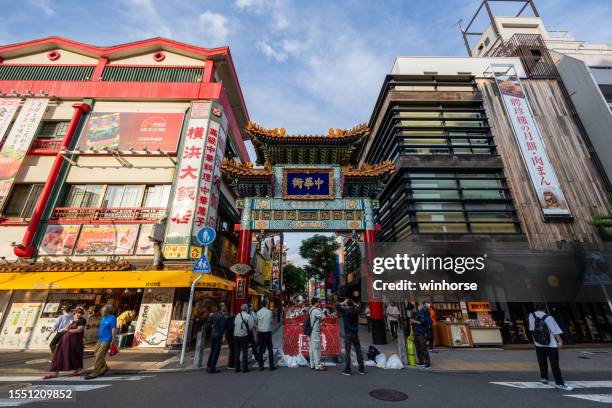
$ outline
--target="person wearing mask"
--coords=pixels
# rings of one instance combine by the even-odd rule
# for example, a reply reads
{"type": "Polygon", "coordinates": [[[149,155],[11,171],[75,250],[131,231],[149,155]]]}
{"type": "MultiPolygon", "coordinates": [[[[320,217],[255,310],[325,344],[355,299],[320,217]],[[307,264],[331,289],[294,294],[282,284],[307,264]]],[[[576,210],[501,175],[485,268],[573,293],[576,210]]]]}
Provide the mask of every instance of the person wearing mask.
{"type": "Polygon", "coordinates": [[[309,340],[309,352],[310,368],[319,371],[326,371],[327,369],[321,365],[321,327],[323,323],[324,316],[319,299],[315,297],[311,301],[312,306],[309,309],[309,316],[305,317],[310,319],[312,330],[309,340]]]}
{"type": "Polygon", "coordinates": [[[51,332],[47,335],[47,341],[54,332],[55,334],[49,345],[52,355],[63,335],[68,330],[68,326],[72,323],[73,319],[73,315],[68,306],[62,306],[61,309],[60,315],[58,316],[54,325],[51,332]]]}
{"type": "Polygon", "coordinates": [[[540,381],[545,384],[548,384],[548,361],[550,361],[551,368],[555,381],[555,387],[565,391],[572,391],[573,387],[566,385],[563,380],[559,362],[559,349],[563,344],[561,337],[562,331],[554,318],[546,313],[546,304],[538,302],[535,306],[535,311],[529,315],[529,327],[536,350],[536,354],[540,371],[540,381]]]}
{"type": "Polygon", "coordinates": [[[351,375],[351,347],[354,346],[358,362],[359,370],[359,374],[365,374],[364,362],[358,333],[359,329],[359,320],[360,308],[350,299],[345,299],[342,303],[338,303],[336,306],[338,313],[343,319],[344,334],[345,340],[345,369],[340,373],[349,376],[351,375]]]}
{"type": "Polygon", "coordinates": [[[77,308],[74,313],[73,320],[71,321],[61,337],[54,352],[52,360],[50,364],[49,373],[42,379],[49,379],[58,377],[60,371],[73,371],[69,376],[79,376],[83,366],[84,345],[83,341],[86,322],[83,317],[84,311],[82,308],[77,308]]]}
{"type": "Polygon", "coordinates": [[[427,305],[425,305],[416,311],[414,305],[408,304],[408,310],[410,313],[410,322],[412,329],[417,358],[417,367],[428,369],[431,368],[430,358],[427,346],[427,339],[429,331],[429,326],[431,326],[431,319],[427,305]]]}
{"type": "Polygon", "coordinates": [[[253,319],[249,313],[247,304],[241,304],[241,311],[236,316],[234,320],[234,329],[235,361],[234,366],[236,372],[249,372],[248,363],[249,334],[252,331],[255,324],[253,319]],[[241,359],[240,354],[242,354],[242,367],[240,363],[241,359]]]}
{"type": "Polygon", "coordinates": [[[258,354],[259,370],[264,371],[264,363],[263,356],[265,351],[267,350],[269,362],[269,370],[275,370],[273,349],[271,327],[273,313],[268,307],[268,302],[265,298],[262,302],[262,306],[257,313],[257,343],[259,347],[258,354]]]}
{"type": "Polygon", "coordinates": [[[220,372],[216,368],[217,362],[219,357],[223,339],[226,329],[226,314],[225,316],[226,307],[224,303],[220,303],[219,308],[215,313],[209,316],[208,321],[209,326],[211,326],[211,348],[207,364],[207,372],[212,374],[220,372]]]}
{"type": "Polygon", "coordinates": [[[400,311],[394,302],[390,302],[386,309],[387,320],[388,320],[390,327],[390,331],[393,338],[396,339],[397,335],[398,323],[400,315],[400,311]]]}
{"type": "Polygon", "coordinates": [[[117,322],[116,317],[112,314],[113,310],[112,306],[107,304],[101,310],[102,317],[99,325],[97,342],[95,348],[95,357],[94,366],[90,374],[85,377],[86,380],[94,379],[105,374],[109,368],[106,362],[106,356],[114,340],[116,333],[117,322]]]}

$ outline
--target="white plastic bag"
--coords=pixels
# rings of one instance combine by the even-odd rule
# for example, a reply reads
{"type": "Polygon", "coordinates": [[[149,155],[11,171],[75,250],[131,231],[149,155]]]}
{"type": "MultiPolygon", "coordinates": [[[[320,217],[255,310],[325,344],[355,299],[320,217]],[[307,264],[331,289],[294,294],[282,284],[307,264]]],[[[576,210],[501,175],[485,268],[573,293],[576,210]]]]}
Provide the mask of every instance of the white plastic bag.
{"type": "Polygon", "coordinates": [[[385,369],[402,369],[403,367],[401,360],[397,354],[392,354],[394,355],[390,356],[385,365],[385,369]]]}
{"type": "Polygon", "coordinates": [[[298,367],[297,358],[296,356],[286,356],[287,362],[287,367],[290,368],[294,368],[298,367]]]}
{"type": "Polygon", "coordinates": [[[286,367],[288,366],[287,359],[288,356],[284,355],[281,355],[281,359],[280,357],[277,361],[277,366],[282,367],[286,367]]]}
{"type": "Polygon", "coordinates": [[[367,366],[374,367],[376,366],[376,362],[372,360],[368,360],[364,362],[364,365],[367,366]]]}
{"type": "Polygon", "coordinates": [[[385,369],[384,368],[387,361],[386,355],[382,353],[377,355],[376,355],[375,359],[376,363],[376,367],[385,369]]]}
{"type": "Polygon", "coordinates": [[[309,363],[307,359],[301,354],[300,354],[296,356],[296,363],[300,366],[309,366],[309,363]]]}

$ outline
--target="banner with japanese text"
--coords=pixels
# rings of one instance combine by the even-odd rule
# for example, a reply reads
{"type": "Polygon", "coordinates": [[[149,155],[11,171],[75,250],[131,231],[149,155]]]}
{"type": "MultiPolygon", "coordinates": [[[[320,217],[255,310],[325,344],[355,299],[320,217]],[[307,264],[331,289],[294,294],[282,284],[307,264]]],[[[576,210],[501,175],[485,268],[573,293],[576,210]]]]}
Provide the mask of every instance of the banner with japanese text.
{"type": "Polygon", "coordinates": [[[197,196],[196,211],[192,232],[192,236],[198,236],[199,231],[206,227],[216,228],[217,214],[217,209],[219,200],[221,176],[221,164],[224,156],[225,146],[225,132],[221,130],[221,125],[220,120],[222,113],[221,109],[217,107],[213,107],[208,130],[206,137],[206,145],[203,154],[203,160],[197,196]]]}
{"type": "Polygon", "coordinates": [[[5,133],[9,126],[12,121],[15,114],[18,109],[22,99],[16,98],[0,98],[0,142],[4,137],[5,133]]]}
{"type": "MultiPolygon", "coordinates": [[[[189,253],[189,245],[191,244],[192,230],[197,212],[197,207],[199,193],[210,194],[210,188],[199,191],[203,165],[206,155],[206,149],[208,138],[208,130],[212,105],[212,101],[196,101],[191,103],[183,144],[177,155],[179,162],[175,179],[174,194],[171,198],[171,205],[164,243],[163,255],[166,259],[186,259],[189,253]]],[[[212,181],[212,167],[210,175],[212,181]]]]}
{"type": "Polygon", "coordinates": [[[0,152],[0,209],[2,209],[9,194],[14,180],[29,149],[40,122],[46,110],[49,100],[46,98],[30,98],[25,101],[4,143],[0,152]]]}
{"type": "Polygon", "coordinates": [[[542,209],[544,217],[570,217],[571,213],[557,177],[548,156],[540,133],[536,124],[527,98],[517,75],[511,75],[506,73],[494,72],[496,82],[502,97],[505,108],[512,125],[514,133],[538,200],[542,209]]]}

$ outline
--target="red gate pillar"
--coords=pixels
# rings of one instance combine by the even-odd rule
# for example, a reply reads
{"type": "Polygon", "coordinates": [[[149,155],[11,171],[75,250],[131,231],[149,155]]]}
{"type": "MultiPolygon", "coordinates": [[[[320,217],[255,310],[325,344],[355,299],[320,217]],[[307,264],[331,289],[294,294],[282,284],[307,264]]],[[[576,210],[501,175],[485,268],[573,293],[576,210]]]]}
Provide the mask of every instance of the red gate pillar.
{"type": "Polygon", "coordinates": [[[386,331],[384,317],[383,303],[377,300],[373,300],[372,282],[372,278],[370,266],[372,264],[375,254],[376,231],[372,229],[367,229],[364,234],[365,252],[365,258],[367,263],[366,268],[369,268],[365,271],[367,278],[368,292],[368,297],[370,308],[370,314],[372,334],[372,343],[376,345],[386,344],[386,331]]]}
{"type": "MultiPolygon", "coordinates": [[[[247,303],[249,289],[250,275],[250,271],[244,275],[236,274],[235,290],[234,313],[238,313],[242,304],[247,303]]],[[[237,263],[250,265],[251,235],[251,230],[241,228],[239,232],[239,244],[237,256],[237,263]]]]}

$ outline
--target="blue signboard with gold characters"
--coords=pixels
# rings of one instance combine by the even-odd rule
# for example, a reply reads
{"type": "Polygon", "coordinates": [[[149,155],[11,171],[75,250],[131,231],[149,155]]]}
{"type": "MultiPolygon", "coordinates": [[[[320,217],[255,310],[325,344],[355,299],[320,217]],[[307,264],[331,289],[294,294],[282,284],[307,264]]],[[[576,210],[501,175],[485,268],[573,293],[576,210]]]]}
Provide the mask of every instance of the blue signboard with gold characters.
{"type": "Polygon", "coordinates": [[[333,169],[317,168],[307,169],[309,168],[285,168],[283,171],[283,192],[282,197],[285,199],[309,200],[334,199],[334,180],[333,169]]]}

